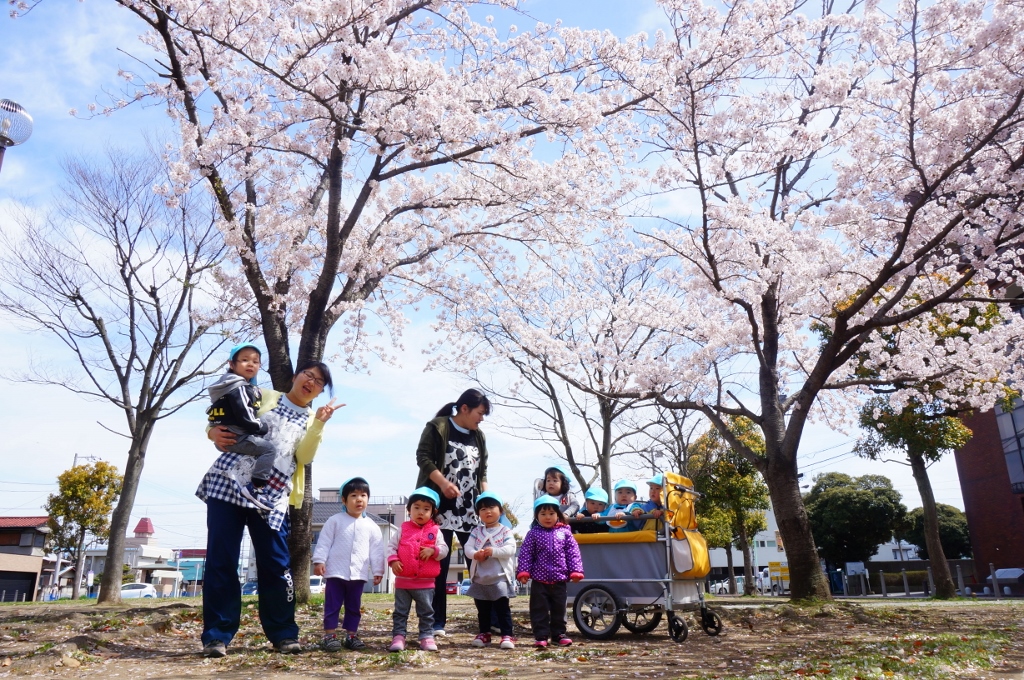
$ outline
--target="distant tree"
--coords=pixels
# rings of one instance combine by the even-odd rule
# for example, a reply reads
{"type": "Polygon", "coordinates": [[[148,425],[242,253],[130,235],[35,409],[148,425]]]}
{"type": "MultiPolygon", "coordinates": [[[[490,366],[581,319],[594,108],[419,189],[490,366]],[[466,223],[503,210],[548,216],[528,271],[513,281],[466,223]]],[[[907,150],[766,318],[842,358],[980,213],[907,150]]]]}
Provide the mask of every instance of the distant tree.
{"type": "Polygon", "coordinates": [[[839,566],[849,562],[866,562],[877,552],[877,546],[890,540],[905,517],[907,511],[901,500],[901,494],[893,488],[891,481],[884,476],[870,475],[855,477],[842,473],[833,472],[816,476],[814,486],[804,497],[813,536],[821,557],[831,564],[839,566]]]}
{"type": "MultiPolygon", "coordinates": [[[[733,543],[741,550],[744,560],[744,594],[752,594],[755,587],[754,567],[750,542],[754,534],[767,528],[765,512],[770,506],[768,488],[752,463],[733,449],[715,428],[700,436],[690,448],[690,468],[695,471],[694,480],[695,486],[703,495],[698,505],[706,512],[715,507],[727,515],[733,543]]],[[[754,424],[745,418],[735,417],[729,421],[730,433],[752,450],[763,452],[764,442],[754,424]]],[[[736,593],[735,580],[730,564],[730,590],[736,593]]],[[[731,559],[731,550],[726,552],[731,559]]]]}
{"type": "MultiPolygon", "coordinates": [[[[123,429],[108,428],[126,439],[127,456],[120,496],[112,516],[106,563],[122,562],[125,537],[148,450],[157,423],[202,396],[202,379],[219,369],[210,360],[233,331],[222,322],[237,312],[214,303],[213,275],[223,256],[223,240],[213,221],[212,206],[198,192],[170,201],[154,193],[153,187],[166,179],[163,167],[153,158],[108,149],[105,160],[68,159],[64,165],[66,181],[51,210],[44,215],[22,213],[13,219],[18,229],[0,229],[0,310],[28,329],[54,336],[66,349],[78,371],[32,365],[14,380],[63,388],[81,396],[106,402],[124,417],[123,429]]],[[[106,571],[99,598],[103,603],[120,601],[119,575],[106,571]]]]}
{"type": "Polygon", "coordinates": [[[109,536],[110,518],[113,506],[120,494],[123,478],[115,467],[102,461],[73,467],[58,475],[58,494],[48,496],[45,506],[49,518],[48,523],[51,530],[51,543],[55,550],[67,554],[76,566],[72,597],[78,599],[84,571],[85,545],[88,539],[103,541],[109,536]]]}
{"type": "MultiPolygon", "coordinates": [[[[953,506],[937,503],[936,510],[939,536],[944,559],[959,559],[971,556],[971,545],[966,516],[964,512],[953,506]]],[[[927,546],[923,508],[916,508],[908,513],[907,526],[902,538],[918,547],[920,558],[930,559],[927,546]]]]}

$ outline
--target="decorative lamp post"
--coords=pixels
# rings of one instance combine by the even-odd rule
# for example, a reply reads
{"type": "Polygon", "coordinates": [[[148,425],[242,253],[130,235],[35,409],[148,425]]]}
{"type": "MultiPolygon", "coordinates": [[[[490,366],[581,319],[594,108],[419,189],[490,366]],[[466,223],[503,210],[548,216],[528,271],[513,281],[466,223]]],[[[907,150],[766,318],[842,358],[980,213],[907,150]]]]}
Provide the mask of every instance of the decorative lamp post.
{"type": "Polygon", "coordinates": [[[15,102],[7,99],[0,99],[0,168],[2,168],[3,157],[7,148],[24,143],[31,135],[33,127],[33,120],[23,107],[15,102]]]}

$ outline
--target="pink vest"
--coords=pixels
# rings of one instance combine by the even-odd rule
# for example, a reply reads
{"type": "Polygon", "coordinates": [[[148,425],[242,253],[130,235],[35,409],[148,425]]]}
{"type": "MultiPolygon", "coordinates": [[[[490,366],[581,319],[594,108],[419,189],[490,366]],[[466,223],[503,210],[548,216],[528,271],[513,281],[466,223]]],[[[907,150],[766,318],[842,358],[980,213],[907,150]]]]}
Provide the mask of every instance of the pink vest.
{"type": "Polygon", "coordinates": [[[437,540],[440,530],[432,520],[422,527],[411,520],[402,523],[397,555],[403,566],[403,572],[396,577],[396,588],[415,589],[434,588],[435,579],[440,573],[440,563],[436,558],[436,553],[427,561],[419,560],[419,552],[422,547],[436,548],[437,540]]]}

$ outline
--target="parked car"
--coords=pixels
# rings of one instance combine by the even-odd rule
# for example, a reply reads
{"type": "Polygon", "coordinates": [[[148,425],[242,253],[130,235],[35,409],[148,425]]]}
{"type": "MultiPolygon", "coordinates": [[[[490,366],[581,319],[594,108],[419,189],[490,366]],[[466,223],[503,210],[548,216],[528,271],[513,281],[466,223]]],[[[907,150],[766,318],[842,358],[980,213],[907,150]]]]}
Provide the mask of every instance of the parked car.
{"type": "Polygon", "coordinates": [[[258,595],[258,581],[247,581],[242,585],[241,592],[242,595],[258,595]]]}
{"type": "Polygon", "coordinates": [[[310,594],[323,594],[325,590],[325,580],[323,576],[314,576],[316,575],[310,577],[310,594]]]}
{"type": "Polygon", "coordinates": [[[458,594],[459,590],[459,586],[458,582],[446,582],[446,594],[458,594]]]}
{"type": "Polygon", "coordinates": [[[158,597],[157,591],[153,585],[144,583],[131,583],[127,584],[123,584],[121,588],[121,599],[140,598],[154,598],[158,597]]]}
{"type": "Polygon", "coordinates": [[[461,583],[459,589],[459,594],[466,595],[469,588],[471,584],[471,579],[464,579],[461,583]]]}

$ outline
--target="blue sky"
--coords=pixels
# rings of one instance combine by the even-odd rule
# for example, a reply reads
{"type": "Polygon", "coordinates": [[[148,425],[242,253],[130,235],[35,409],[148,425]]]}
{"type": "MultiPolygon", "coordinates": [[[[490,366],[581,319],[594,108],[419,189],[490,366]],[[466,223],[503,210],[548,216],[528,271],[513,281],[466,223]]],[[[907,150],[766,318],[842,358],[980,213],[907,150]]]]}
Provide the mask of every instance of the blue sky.
{"type": "MultiPolygon", "coordinates": [[[[86,113],[89,102],[102,104],[119,91],[118,68],[138,68],[130,56],[146,49],[137,39],[140,27],[130,14],[105,1],[65,2],[49,0],[18,20],[0,19],[0,97],[16,100],[32,114],[36,126],[27,144],[7,151],[0,177],[0,226],[7,222],[12,207],[45,208],[60,180],[60,161],[66,154],[94,154],[109,143],[134,149],[172,133],[162,107],[136,105],[112,115],[81,119],[67,114],[72,107],[86,113]]],[[[414,451],[422,425],[445,402],[453,399],[469,384],[453,375],[424,372],[423,350],[432,338],[427,315],[419,314],[407,330],[400,366],[372,365],[370,375],[336,374],[339,400],[348,404],[331,422],[315,466],[314,487],[335,486],[356,473],[369,478],[374,495],[408,494],[415,480],[414,451]]],[[[99,425],[120,429],[123,417],[108,404],[83,400],[56,388],[38,387],[0,381],[6,397],[0,413],[2,473],[0,515],[39,514],[47,493],[54,491],[56,474],[71,466],[75,454],[95,456],[123,466],[125,442],[99,425]]],[[[204,409],[196,405],[160,423],[150,449],[131,525],[144,516],[152,517],[163,545],[190,547],[205,544],[204,506],[191,494],[216,453],[203,437],[204,409]]],[[[524,1],[522,10],[549,23],[560,17],[568,25],[612,30],[622,36],[663,26],[662,14],[650,0],[623,2],[583,0],[524,1]]],[[[891,477],[910,508],[921,504],[912,479],[905,466],[863,462],[849,455],[852,434],[837,433],[820,424],[807,430],[801,451],[801,465],[807,478],[833,469],[854,474],[878,473],[891,477]]],[[[503,434],[499,411],[486,426],[490,443],[492,488],[509,499],[527,498],[531,481],[554,459],[545,447],[503,434]]],[[[66,363],[68,358],[52,339],[23,332],[6,320],[0,322],[0,374],[11,375],[32,360],[66,363]]],[[[963,508],[953,461],[952,456],[931,468],[937,500],[963,508]]],[[[498,17],[527,28],[529,19],[498,17]]]]}

